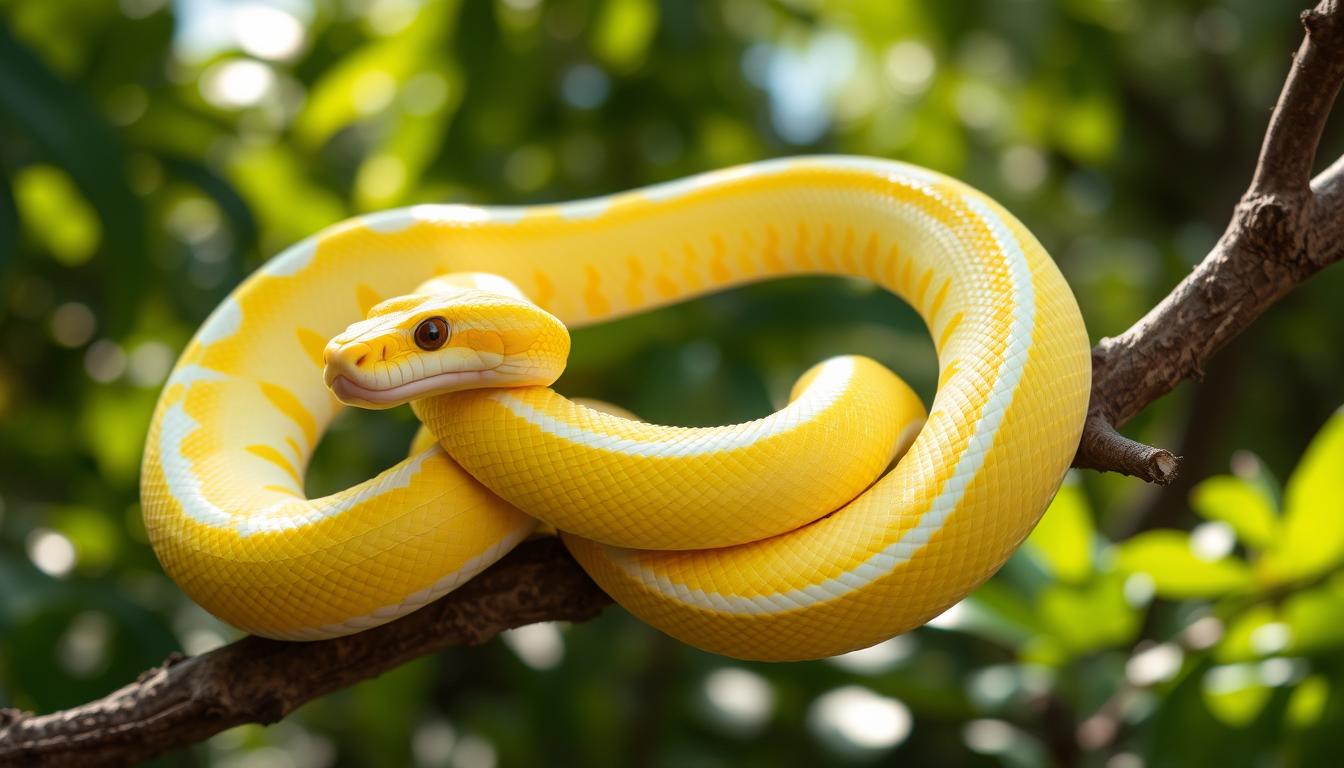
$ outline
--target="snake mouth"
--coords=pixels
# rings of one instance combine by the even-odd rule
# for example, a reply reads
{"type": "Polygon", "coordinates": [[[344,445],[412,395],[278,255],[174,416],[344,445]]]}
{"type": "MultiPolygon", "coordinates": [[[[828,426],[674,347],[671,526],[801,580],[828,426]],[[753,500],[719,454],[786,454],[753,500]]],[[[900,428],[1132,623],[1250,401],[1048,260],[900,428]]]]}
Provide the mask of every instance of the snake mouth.
{"type": "Polygon", "coordinates": [[[342,375],[335,376],[329,385],[331,390],[339,400],[345,404],[377,408],[388,408],[431,395],[492,386],[488,376],[494,369],[483,369],[441,373],[389,388],[379,389],[365,387],[342,375]]]}

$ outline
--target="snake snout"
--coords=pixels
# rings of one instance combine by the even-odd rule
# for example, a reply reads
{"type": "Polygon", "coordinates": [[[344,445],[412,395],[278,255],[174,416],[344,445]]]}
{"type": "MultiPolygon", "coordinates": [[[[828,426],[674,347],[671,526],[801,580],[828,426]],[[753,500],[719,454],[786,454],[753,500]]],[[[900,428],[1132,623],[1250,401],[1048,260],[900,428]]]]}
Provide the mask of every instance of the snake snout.
{"type": "Polygon", "coordinates": [[[336,339],[327,345],[323,352],[323,361],[325,369],[325,377],[329,383],[339,376],[350,377],[368,373],[376,365],[387,361],[392,354],[391,345],[383,340],[371,340],[367,342],[346,342],[336,339]]]}
{"type": "Polygon", "coordinates": [[[384,342],[377,342],[370,344],[360,345],[362,352],[357,355],[353,360],[352,364],[355,369],[364,369],[366,365],[378,362],[384,362],[388,359],[389,353],[389,345],[384,342]]]}

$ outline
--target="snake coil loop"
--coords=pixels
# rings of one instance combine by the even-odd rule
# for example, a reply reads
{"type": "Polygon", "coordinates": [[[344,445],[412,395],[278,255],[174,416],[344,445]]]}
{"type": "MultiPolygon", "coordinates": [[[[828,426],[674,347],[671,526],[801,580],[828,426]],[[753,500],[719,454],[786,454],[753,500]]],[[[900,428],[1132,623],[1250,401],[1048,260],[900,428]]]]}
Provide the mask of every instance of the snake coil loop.
{"type": "Polygon", "coordinates": [[[418,206],[349,220],[290,248],[237,287],[196,333],[163,389],[150,430],[141,479],[146,530],[166,571],[200,605],[240,629],[275,638],[316,640],[391,621],[457,587],[533,533],[537,515],[562,529],[567,547],[600,585],[631,612],[692,645],[735,657],[771,660],[817,658],[867,646],[920,625],[985,581],[1026,537],[1062,481],[1081,433],[1089,389],[1090,350],[1075,300],[1054,264],[1024,226],[988,197],[952,179],[909,165],[861,157],[810,157],[752,164],[596,200],[525,208],[418,206]],[[567,331],[746,283],[797,274],[839,274],[869,279],[913,304],[931,330],[940,363],[939,387],[928,411],[900,380],[870,359],[837,357],[807,372],[784,410],[750,424],[696,431],[642,424],[565,400],[547,388],[568,351],[567,331]],[[410,401],[435,437],[393,468],[342,492],[310,501],[301,480],[312,451],[341,404],[386,406],[390,391],[410,401]],[[425,293],[420,286],[476,272],[467,289],[425,293]]]}

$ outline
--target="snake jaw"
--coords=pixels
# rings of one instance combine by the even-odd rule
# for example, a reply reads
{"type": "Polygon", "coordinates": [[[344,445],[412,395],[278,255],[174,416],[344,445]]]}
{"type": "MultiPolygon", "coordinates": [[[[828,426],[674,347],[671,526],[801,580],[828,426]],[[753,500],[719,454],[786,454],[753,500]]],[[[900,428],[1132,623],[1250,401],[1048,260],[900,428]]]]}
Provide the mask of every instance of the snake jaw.
{"type": "Polygon", "coordinates": [[[492,352],[463,347],[447,348],[418,357],[383,339],[374,338],[367,341],[328,345],[325,355],[324,381],[337,399],[348,405],[374,409],[390,408],[418,398],[475,388],[506,386],[512,384],[511,378],[495,374],[506,361],[506,357],[492,352]]]}
{"type": "Polygon", "coordinates": [[[370,409],[387,409],[419,398],[459,391],[496,386],[492,381],[493,369],[447,372],[423,378],[392,387],[380,389],[366,387],[339,373],[328,381],[328,387],[343,404],[370,409]]]}

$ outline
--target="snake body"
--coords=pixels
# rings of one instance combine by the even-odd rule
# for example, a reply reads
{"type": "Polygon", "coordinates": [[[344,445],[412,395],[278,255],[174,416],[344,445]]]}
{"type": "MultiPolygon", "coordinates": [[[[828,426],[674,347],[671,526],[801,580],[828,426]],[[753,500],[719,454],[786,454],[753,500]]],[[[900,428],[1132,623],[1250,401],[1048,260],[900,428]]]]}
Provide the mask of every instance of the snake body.
{"type": "MultiPolygon", "coordinates": [[[[735,657],[778,660],[821,657],[867,646],[919,625],[961,599],[996,570],[1028,534],[1061,482],[1082,431],[1090,378],[1089,344],[1074,298],[1052,261],[1024,226],[988,197],[953,179],[910,165],[866,158],[816,157],[762,162],[600,199],[534,207],[419,206],[351,219],[290,248],[241,284],[206,320],[170,375],[151,423],[142,476],[142,502],[150,540],[166,571],[202,606],[240,629],[280,639],[314,639],[349,633],[394,619],[455,588],[533,533],[537,516],[561,529],[569,550],[605,591],[637,616],[696,646],[735,657]],[[757,422],[702,431],[644,425],[569,402],[546,387],[559,372],[528,357],[562,358],[569,344],[536,331],[551,317],[563,332],[773,276],[821,273],[867,278],[909,301],[929,325],[940,361],[939,387],[927,414],[905,386],[871,360],[843,357],[820,364],[801,379],[789,407],[757,422]],[[357,373],[355,363],[371,368],[364,386],[422,394],[415,381],[452,380],[452,393],[409,398],[435,439],[392,468],[341,493],[309,501],[302,490],[307,460],[341,403],[326,384],[357,373]],[[425,306],[450,315],[448,349],[406,356],[375,339],[405,337],[393,318],[417,319],[425,306]],[[465,272],[493,275],[437,292],[423,287],[465,272]]],[[[362,390],[350,384],[336,394],[358,404],[362,390]]]]}

